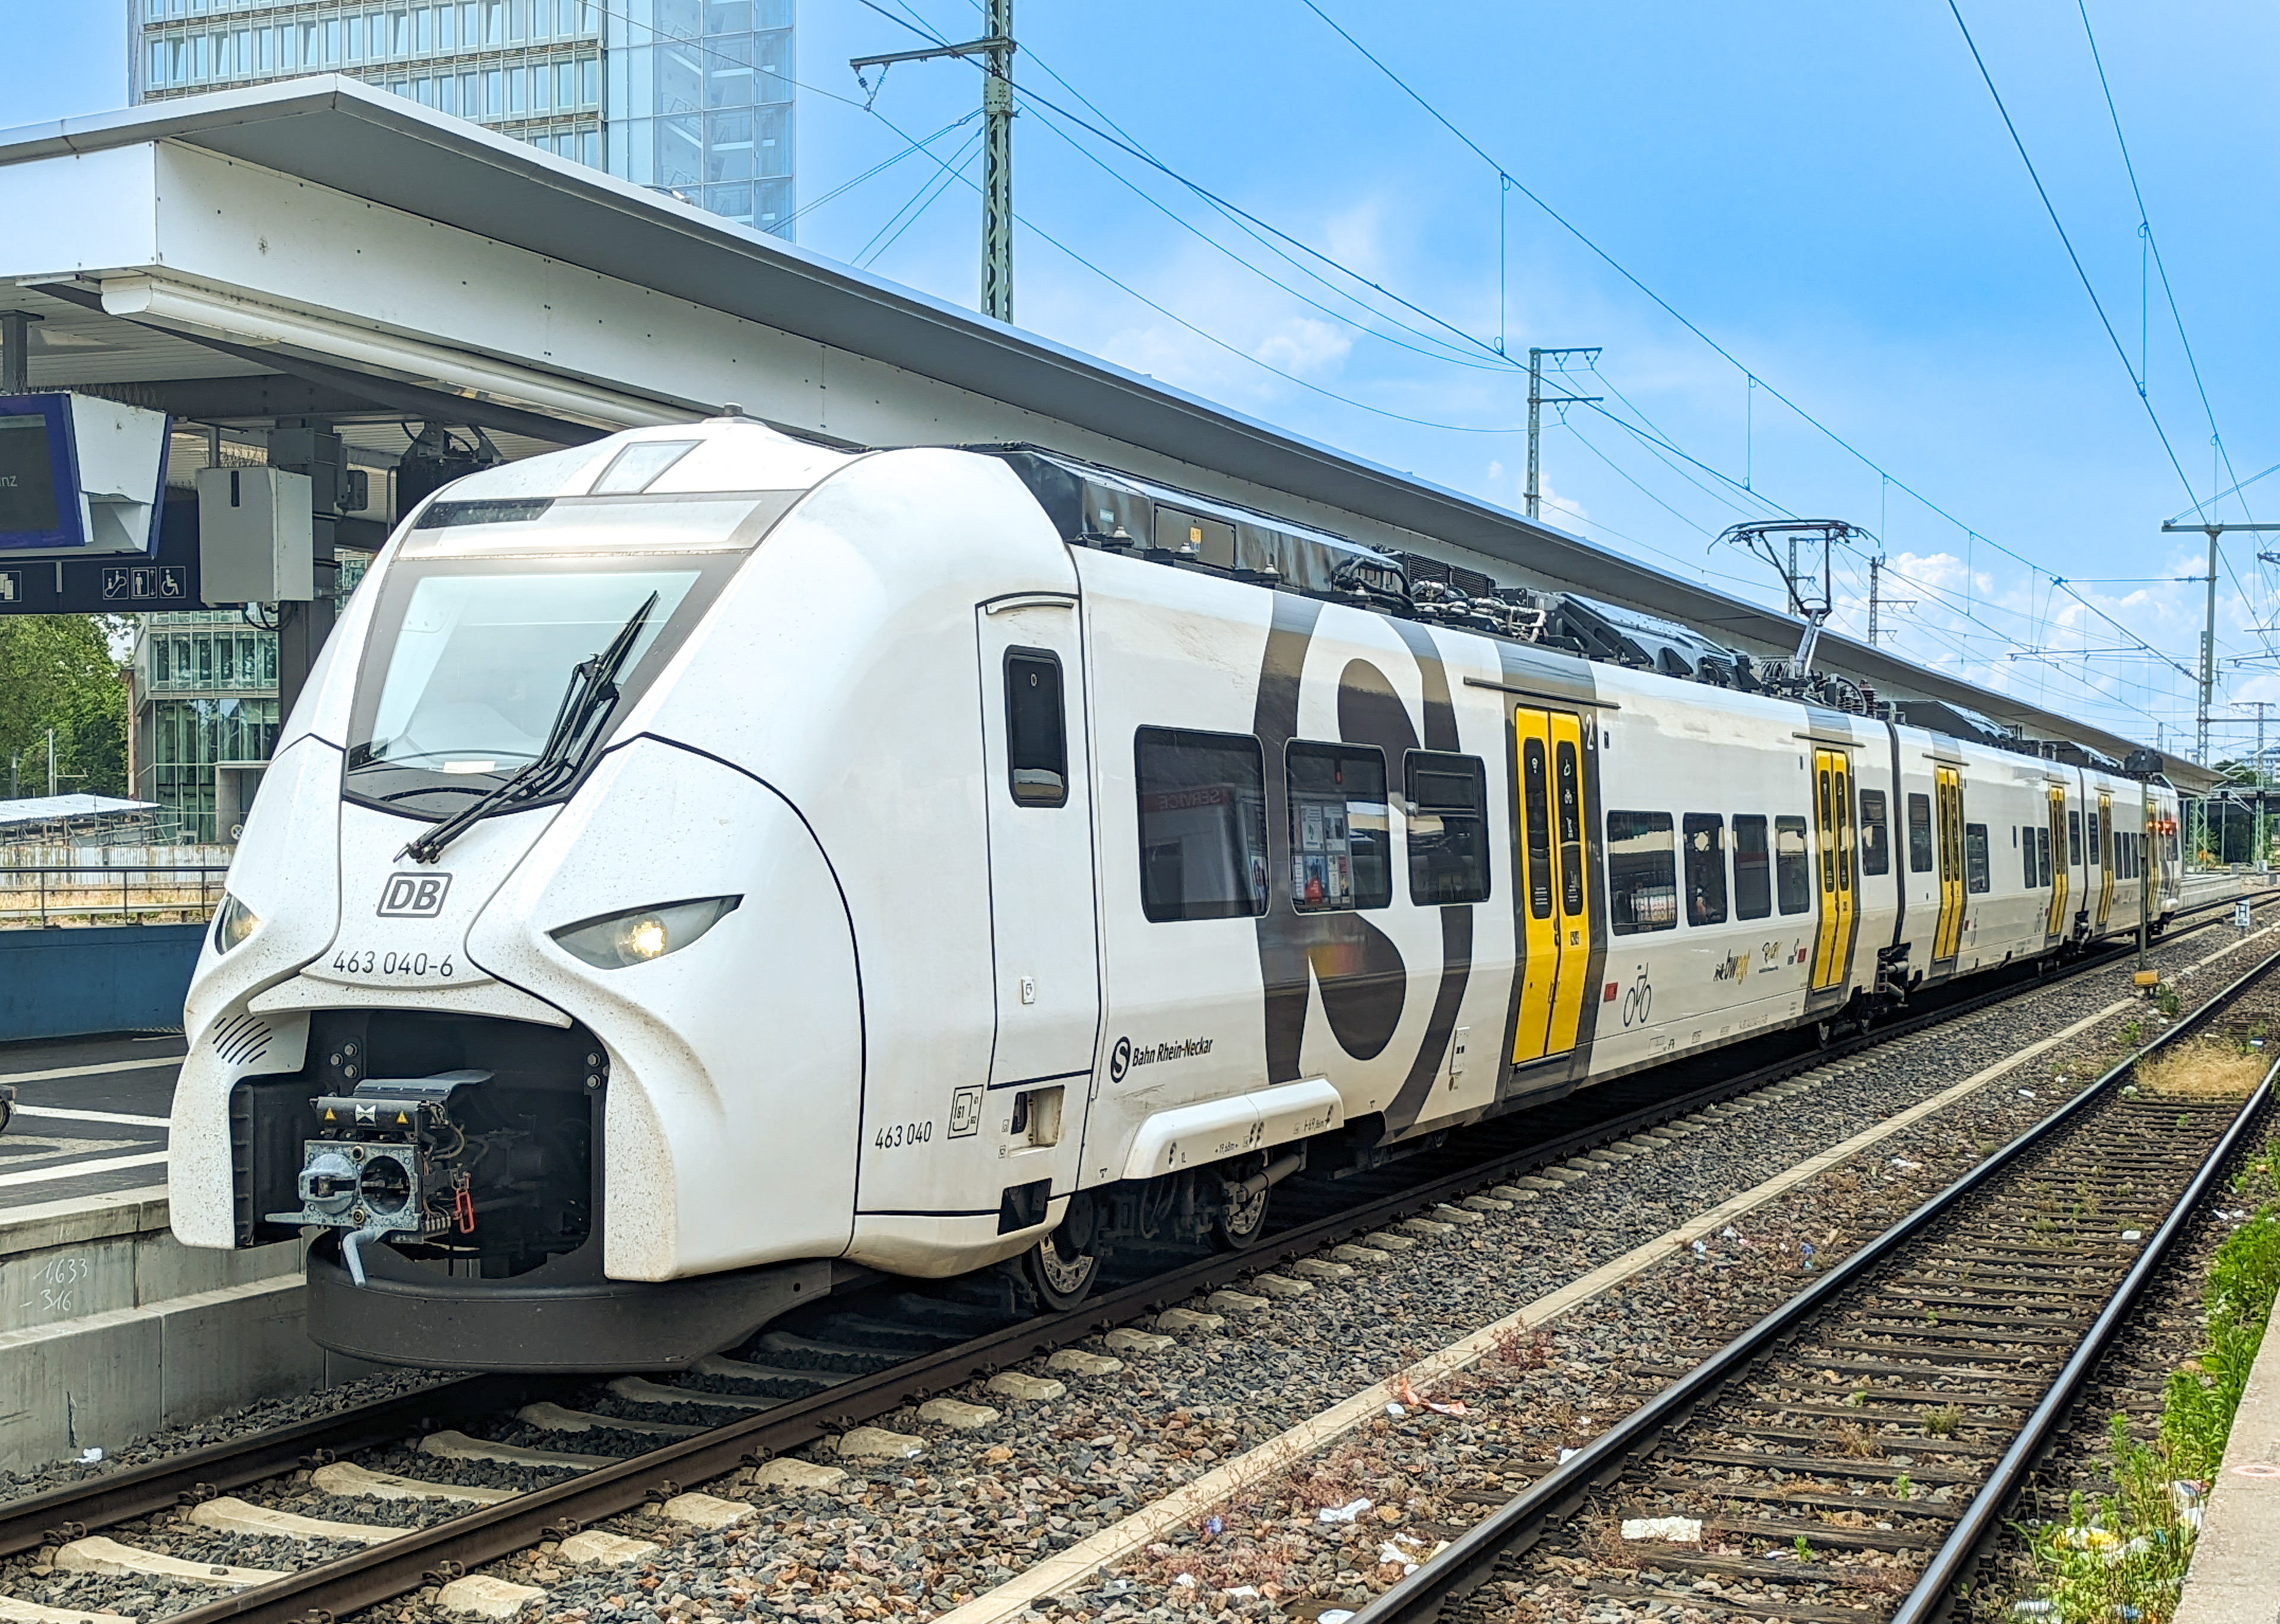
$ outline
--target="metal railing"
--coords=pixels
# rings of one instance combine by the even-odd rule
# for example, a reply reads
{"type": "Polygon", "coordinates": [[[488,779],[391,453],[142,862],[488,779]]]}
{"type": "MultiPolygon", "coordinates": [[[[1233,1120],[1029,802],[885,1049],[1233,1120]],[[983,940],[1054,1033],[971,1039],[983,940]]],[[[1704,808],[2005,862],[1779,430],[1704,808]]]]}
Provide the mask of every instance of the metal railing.
{"type": "Polygon", "coordinates": [[[81,865],[0,866],[0,927],[132,922],[168,914],[186,920],[208,918],[221,897],[227,865],[115,866],[92,862],[81,865]]]}

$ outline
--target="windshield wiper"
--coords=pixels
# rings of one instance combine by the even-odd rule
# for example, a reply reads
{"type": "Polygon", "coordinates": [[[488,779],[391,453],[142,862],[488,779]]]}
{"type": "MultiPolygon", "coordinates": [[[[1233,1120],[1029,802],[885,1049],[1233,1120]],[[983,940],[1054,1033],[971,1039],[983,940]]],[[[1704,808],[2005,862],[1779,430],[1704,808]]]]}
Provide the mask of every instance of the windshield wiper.
{"type": "Polygon", "coordinates": [[[474,824],[494,812],[549,793],[576,774],[620,694],[616,681],[659,597],[653,590],[602,651],[575,665],[541,753],[493,790],[408,843],[398,854],[425,864],[435,862],[444,849],[474,824]]]}

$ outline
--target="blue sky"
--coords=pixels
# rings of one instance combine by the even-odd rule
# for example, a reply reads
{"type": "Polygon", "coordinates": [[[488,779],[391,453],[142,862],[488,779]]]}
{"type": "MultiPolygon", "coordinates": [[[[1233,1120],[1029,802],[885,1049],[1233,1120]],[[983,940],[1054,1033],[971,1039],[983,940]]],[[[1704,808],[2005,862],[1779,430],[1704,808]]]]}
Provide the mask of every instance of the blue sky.
{"type": "MultiPolygon", "coordinates": [[[[2076,0],[1958,1],[2128,359],[2102,327],[1945,0],[1846,7],[1773,3],[1479,5],[1315,2],[1525,186],[1742,364],[1725,360],[1518,190],[1501,194],[1498,175],[1300,0],[1221,5],[1016,0],[1026,108],[1016,127],[1016,314],[1021,325],[1359,454],[1516,507],[1525,464],[1525,381],[1492,347],[1600,345],[1599,374],[1569,381],[1714,473],[1582,407],[1544,435],[1548,515],[1611,546],[1761,599],[1778,590],[1767,571],[1708,539],[1738,517],[1788,512],[1852,520],[1883,537],[1899,650],[2142,736],[2189,732],[2199,612],[2202,538],[2161,535],[2161,521],[2280,460],[2268,270],[2280,239],[2272,181],[2280,14],[2247,4],[2086,4],[2153,228],[2209,400],[2206,412],[2149,257],[2076,0]],[[1075,127],[1049,105],[1124,132],[1166,166],[1301,242],[1281,260],[1179,183],[1075,127]],[[1404,310],[1306,252],[1313,250],[1429,313],[1404,310]],[[1802,420],[1778,390],[1867,458],[1802,420]],[[2233,471],[2217,466],[2212,413],[2233,471]]],[[[828,203],[813,200],[978,105],[979,75],[959,62],[897,66],[867,113],[845,59],[921,42],[888,12],[956,40],[982,31],[975,0],[801,0],[798,33],[800,242],[957,302],[975,301],[978,199],[957,182],[882,247],[935,165],[912,155],[828,203]]],[[[116,106],[124,97],[120,0],[0,0],[13,50],[0,65],[0,124],[116,106]]],[[[2230,537],[2218,591],[2221,700],[2280,698],[2280,584],[2251,536],[2230,537]]],[[[1839,563],[1839,623],[1859,633],[1868,572],[1857,555],[1839,563]]],[[[2221,504],[2224,518],[2280,517],[2278,474],[2221,504]]],[[[970,125],[932,149],[952,158],[970,125]]]]}

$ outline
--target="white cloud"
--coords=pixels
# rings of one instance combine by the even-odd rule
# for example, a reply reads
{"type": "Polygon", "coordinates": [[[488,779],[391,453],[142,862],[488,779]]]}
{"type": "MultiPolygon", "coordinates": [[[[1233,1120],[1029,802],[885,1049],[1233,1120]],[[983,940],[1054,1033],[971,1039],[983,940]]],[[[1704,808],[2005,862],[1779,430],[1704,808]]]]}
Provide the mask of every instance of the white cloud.
{"type": "Polygon", "coordinates": [[[1352,348],[1351,333],[1325,320],[1309,317],[1295,317],[1286,321],[1252,352],[1257,358],[1277,369],[1302,376],[1335,373],[1352,348]]]}

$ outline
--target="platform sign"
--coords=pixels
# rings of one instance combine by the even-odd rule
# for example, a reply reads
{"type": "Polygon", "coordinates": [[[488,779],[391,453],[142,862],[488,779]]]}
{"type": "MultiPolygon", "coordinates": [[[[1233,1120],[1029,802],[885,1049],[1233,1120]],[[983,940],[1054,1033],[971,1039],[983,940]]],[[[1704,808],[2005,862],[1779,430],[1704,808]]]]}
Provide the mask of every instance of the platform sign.
{"type": "Polygon", "coordinates": [[[128,613],[204,607],[199,597],[198,514],[196,499],[184,493],[164,503],[155,550],[146,555],[7,560],[0,571],[0,614],[128,613]]]}

